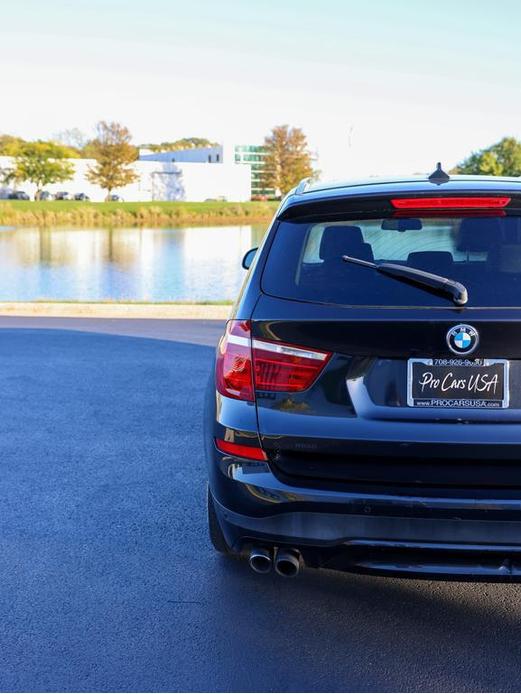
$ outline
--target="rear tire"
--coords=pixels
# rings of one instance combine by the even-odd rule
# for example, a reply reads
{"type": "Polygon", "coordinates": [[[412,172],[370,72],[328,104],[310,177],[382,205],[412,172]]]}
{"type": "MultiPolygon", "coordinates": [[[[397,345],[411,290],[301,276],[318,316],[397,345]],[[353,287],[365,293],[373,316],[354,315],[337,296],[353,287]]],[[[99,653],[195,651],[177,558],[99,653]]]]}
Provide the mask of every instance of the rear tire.
{"type": "Polygon", "coordinates": [[[226,542],[225,538],[218,520],[212,495],[209,489],[207,487],[207,502],[208,524],[208,528],[210,540],[215,550],[222,554],[231,555],[232,553],[226,542]]]}

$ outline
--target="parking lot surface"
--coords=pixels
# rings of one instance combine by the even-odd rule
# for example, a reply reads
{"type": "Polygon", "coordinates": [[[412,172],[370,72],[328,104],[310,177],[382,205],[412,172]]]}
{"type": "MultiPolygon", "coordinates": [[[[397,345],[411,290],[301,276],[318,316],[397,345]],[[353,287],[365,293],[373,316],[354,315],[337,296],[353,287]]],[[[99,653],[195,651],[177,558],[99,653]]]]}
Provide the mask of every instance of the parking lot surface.
{"type": "Polygon", "coordinates": [[[152,690],[285,691],[422,691],[519,690],[521,678],[521,586],[389,579],[307,570],[295,580],[252,574],[244,563],[216,556],[206,536],[205,483],[201,421],[203,394],[220,325],[186,321],[156,327],[109,328],[106,323],[83,325],[8,320],[0,325],[0,690],[148,691],[152,690]]]}

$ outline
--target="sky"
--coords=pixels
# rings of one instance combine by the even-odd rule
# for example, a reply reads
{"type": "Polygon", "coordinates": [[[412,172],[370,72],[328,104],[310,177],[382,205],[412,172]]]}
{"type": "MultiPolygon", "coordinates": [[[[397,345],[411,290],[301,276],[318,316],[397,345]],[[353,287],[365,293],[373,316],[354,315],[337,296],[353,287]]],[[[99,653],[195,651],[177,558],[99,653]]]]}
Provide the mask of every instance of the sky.
{"type": "Polygon", "coordinates": [[[119,120],[131,130],[136,144],[199,136],[223,143],[259,144],[274,125],[287,124],[303,128],[324,179],[429,172],[440,159],[448,170],[472,151],[489,145],[509,134],[521,139],[521,55],[520,46],[521,0],[196,0],[0,0],[0,131],[30,138],[46,138],[67,128],[78,128],[90,136],[97,120],[119,120]]]}

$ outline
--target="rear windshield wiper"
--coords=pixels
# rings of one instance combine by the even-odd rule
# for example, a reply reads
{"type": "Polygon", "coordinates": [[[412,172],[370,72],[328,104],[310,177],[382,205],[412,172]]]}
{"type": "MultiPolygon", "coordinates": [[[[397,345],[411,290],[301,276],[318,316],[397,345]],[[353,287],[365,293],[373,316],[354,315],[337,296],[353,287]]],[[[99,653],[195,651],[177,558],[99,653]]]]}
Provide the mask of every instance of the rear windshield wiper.
{"type": "Polygon", "coordinates": [[[462,284],[454,280],[416,268],[387,262],[375,263],[346,255],[342,255],[342,261],[356,264],[373,269],[380,273],[394,278],[400,281],[413,284],[421,288],[435,291],[439,293],[449,295],[455,304],[460,305],[465,305],[468,300],[468,293],[466,287],[462,284]]]}

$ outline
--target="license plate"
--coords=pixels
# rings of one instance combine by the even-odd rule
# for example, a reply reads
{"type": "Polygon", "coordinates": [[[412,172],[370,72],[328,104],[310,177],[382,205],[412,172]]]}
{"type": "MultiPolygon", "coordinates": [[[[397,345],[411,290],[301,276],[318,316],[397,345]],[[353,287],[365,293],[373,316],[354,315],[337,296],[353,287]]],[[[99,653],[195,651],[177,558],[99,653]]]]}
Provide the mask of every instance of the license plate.
{"type": "Polygon", "coordinates": [[[474,360],[460,359],[408,359],[407,402],[410,407],[436,407],[488,409],[507,408],[509,403],[509,361],[500,359],[478,359],[474,360]]]}

